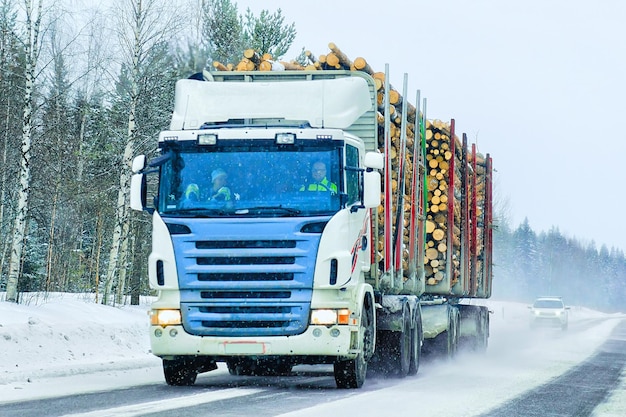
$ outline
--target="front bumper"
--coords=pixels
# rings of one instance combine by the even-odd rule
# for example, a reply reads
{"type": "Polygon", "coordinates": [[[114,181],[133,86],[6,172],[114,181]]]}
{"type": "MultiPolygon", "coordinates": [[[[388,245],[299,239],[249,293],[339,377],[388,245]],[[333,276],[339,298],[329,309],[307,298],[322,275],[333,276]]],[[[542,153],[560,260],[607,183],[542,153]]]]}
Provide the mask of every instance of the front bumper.
{"type": "Polygon", "coordinates": [[[185,332],[182,326],[150,326],[150,332],[151,348],[154,355],[161,357],[189,355],[211,356],[219,361],[219,357],[248,356],[325,356],[340,357],[344,359],[353,359],[358,353],[358,326],[342,325],[328,326],[309,326],[305,332],[299,335],[291,336],[256,337],[257,338],[235,337],[194,336],[185,332]]]}
{"type": "Polygon", "coordinates": [[[530,321],[530,325],[539,327],[543,326],[548,327],[552,326],[555,327],[561,326],[566,326],[568,322],[568,319],[566,315],[534,315],[536,316],[531,316],[530,321]]]}

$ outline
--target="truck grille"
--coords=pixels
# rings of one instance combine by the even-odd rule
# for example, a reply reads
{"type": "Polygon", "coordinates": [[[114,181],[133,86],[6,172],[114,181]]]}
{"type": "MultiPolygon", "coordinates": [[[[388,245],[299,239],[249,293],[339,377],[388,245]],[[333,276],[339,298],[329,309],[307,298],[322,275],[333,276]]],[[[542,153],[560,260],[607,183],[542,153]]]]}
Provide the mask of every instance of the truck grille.
{"type": "Polygon", "coordinates": [[[181,308],[185,330],[191,334],[205,336],[286,336],[299,334],[305,331],[308,324],[313,284],[313,275],[320,234],[303,232],[309,222],[301,218],[287,219],[281,218],[276,220],[271,219],[261,222],[256,219],[212,219],[208,224],[206,219],[183,219],[192,233],[185,235],[173,235],[181,296],[181,308]]]}

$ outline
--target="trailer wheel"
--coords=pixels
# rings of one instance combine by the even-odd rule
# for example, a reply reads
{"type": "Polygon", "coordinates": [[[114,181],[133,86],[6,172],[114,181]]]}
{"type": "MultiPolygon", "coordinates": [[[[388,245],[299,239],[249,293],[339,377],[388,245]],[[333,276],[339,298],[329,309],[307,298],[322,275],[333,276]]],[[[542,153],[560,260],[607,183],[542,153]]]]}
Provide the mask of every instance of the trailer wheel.
{"type": "Polygon", "coordinates": [[[374,315],[371,302],[368,296],[364,302],[363,313],[361,319],[361,333],[362,337],[361,344],[361,350],[355,358],[350,360],[340,361],[334,362],[334,375],[337,388],[347,389],[350,388],[361,388],[366,378],[367,368],[367,360],[370,356],[373,349],[374,337],[375,333],[374,328],[374,315]]]}
{"type": "Polygon", "coordinates": [[[173,386],[189,386],[195,383],[198,373],[193,360],[183,358],[181,359],[167,360],[163,358],[163,367],[165,379],[167,384],[173,386]]]}

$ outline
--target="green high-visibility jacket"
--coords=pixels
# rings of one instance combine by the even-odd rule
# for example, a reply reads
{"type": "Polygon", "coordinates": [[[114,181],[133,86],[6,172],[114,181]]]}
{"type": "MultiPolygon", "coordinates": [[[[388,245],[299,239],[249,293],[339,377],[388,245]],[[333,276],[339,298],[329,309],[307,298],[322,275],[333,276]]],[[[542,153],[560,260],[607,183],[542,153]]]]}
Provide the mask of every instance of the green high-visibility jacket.
{"type": "Polygon", "coordinates": [[[311,183],[307,185],[303,185],[300,189],[300,191],[318,191],[325,192],[330,191],[332,195],[337,193],[337,186],[326,178],[318,183],[311,183]]]}

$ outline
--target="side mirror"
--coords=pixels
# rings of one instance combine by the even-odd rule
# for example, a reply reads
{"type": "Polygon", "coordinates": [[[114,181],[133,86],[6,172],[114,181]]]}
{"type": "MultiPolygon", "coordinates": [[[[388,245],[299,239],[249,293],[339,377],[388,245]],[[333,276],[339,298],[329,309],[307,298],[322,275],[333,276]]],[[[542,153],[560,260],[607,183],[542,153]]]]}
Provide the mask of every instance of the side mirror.
{"type": "Polygon", "coordinates": [[[134,158],[132,164],[132,172],[135,174],[142,170],[146,167],[146,156],[144,155],[139,155],[134,158]]]}
{"type": "Polygon", "coordinates": [[[145,175],[141,172],[146,166],[146,155],[140,155],[135,157],[132,163],[132,168],[133,176],[131,177],[130,196],[130,207],[134,210],[141,211],[145,209],[146,205],[146,182],[145,175]]]}
{"type": "Polygon", "coordinates": [[[379,172],[375,171],[365,171],[364,174],[364,190],[363,203],[366,208],[375,208],[379,206],[381,201],[381,177],[379,172]]]}
{"type": "Polygon", "coordinates": [[[366,168],[377,169],[384,169],[384,154],[379,152],[366,152],[364,160],[364,165],[366,168]]]}
{"type": "Polygon", "coordinates": [[[143,211],[146,206],[146,193],[147,195],[146,179],[144,174],[134,174],[131,178],[130,197],[130,205],[131,209],[139,211],[143,211]]]}

